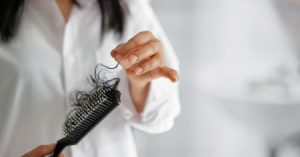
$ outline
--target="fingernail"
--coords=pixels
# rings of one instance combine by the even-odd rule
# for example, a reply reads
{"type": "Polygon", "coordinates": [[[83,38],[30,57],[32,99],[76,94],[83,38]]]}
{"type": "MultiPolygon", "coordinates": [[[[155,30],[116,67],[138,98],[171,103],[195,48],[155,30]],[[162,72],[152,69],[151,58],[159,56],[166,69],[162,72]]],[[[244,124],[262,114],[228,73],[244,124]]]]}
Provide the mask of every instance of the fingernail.
{"type": "Polygon", "coordinates": [[[172,82],[176,83],[175,82],[177,81],[177,77],[175,75],[172,79],[172,82]]]}
{"type": "Polygon", "coordinates": [[[136,68],[135,71],[136,76],[137,75],[142,74],[140,73],[144,70],[141,68],[136,68]]]}
{"type": "Polygon", "coordinates": [[[137,61],[138,57],[135,55],[130,55],[129,57],[129,61],[132,65],[133,64],[137,61]]]}
{"type": "Polygon", "coordinates": [[[116,61],[118,61],[119,62],[122,58],[123,57],[119,54],[118,53],[115,57],[116,61]]]}
{"type": "Polygon", "coordinates": [[[160,63],[157,59],[155,62],[154,60],[153,66],[159,66],[160,63]]]}
{"type": "Polygon", "coordinates": [[[179,76],[178,75],[174,75],[173,78],[173,82],[177,82],[179,78],[179,76]]]}

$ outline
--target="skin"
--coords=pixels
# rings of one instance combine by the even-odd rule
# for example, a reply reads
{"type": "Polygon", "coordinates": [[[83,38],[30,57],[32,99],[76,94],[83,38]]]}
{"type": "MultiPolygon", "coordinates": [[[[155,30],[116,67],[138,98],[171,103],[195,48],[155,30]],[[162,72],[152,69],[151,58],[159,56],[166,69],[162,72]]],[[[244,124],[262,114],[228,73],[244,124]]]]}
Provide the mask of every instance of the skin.
{"type": "Polygon", "coordinates": [[[59,8],[63,17],[64,17],[65,22],[67,22],[71,13],[73,5],[72,1],[70,0],[55,0],[57,5],[59,8]]]}
{"type": "Polygon", "coordinates": [[[151,32],[145,31],[146,32],[141,32],[131,38],[128,42],[120,44],[114,49],[112,51],[111,55],[121,64],[127,75],[129,81],[131,96],[136,108],[137,112],[141,113],[144,109],[145,103],[148,93],[149,88],[151,81],[157,78],[162,77],[167,78],[173,82],[176,82],[178,79],[178,74],[175,70],[165,66],[163,58],[163,49],[162,44],[159,40],[155,38],[151,32]]]}
{"type": "MultiPolygon", "coordinates": [[[[55,144],[52,144],[48,145],[41,145],[37,147],[31,151],[23,155],[22,157],[43,157],[47,155],[49,155],[53,152],[55,148],[55,144]]],[[[64,157],[64,155],[62,154],[60,154],[59,157],[64,157]]]]}
{"type": "MultiPolygon", "coordinates": [[[[178,80],[178,75],[177,71],[168,67],[164,66],[163,52],[163,48],[162,44],[158,39],[154,37],[152,33],[148,31],[140,32],[125,43],[122,43],[112,50],[111,54],[114,59],[122,66],[126,73],[129,83],[131,96],[137,112],[139,113],[143,112],[151,81],[157,78],[164,77],[169,79],[170,81],[175,82],[178,80]]],[[[52,153],[54,151],[55,145],[42,145],[25,154],[23,157],[43,157],[48,154],[52,153]]],[[[73,4],[71,0],[55,0],[66,22],[68,21],[72,8],[73,4]]],[[[62,153],[59,157],[63,157],[62,153]]]]}

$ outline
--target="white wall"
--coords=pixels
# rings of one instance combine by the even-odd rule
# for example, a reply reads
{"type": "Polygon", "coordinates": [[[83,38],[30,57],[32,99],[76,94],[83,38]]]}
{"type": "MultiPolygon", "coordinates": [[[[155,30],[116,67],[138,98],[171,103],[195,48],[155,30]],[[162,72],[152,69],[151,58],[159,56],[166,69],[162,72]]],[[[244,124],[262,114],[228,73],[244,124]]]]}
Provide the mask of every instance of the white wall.
{"type": "MultiPolygon", "coordinates": [[[[294,22],[286,21],[288,17],[297,23],[299,27],[300,16],[289,16],[293,15],[300,15],[294,10],[300,10],[300,6],[293,9],[289,8],[296,5],[285,6],[285,0],[276,0],[275,7],[272,0],[152,0],[153,7],[180,59],[181,67],[180,94],[182,105],[182,112],[176,123],[175,127],[169,132],[158,135],[147,135],[137,132],[137,140],[141,157],[255,157],[265,157],[271,155],[271,150],[277,148],[289,137],[299,133],[300,123],[300,110],[299,106],[300,102],[298,96],[300,92],[300,73],[299,48],[291,46],[290,37],[298,33],[294,26],[293,32],[289,32],[291,25],[285,25],[294,22]],[[208,93],[214,95],[214,101],[209,100],[203,95],[208,93]],[[281,78],[281,70],[288,72],[281,78]],[[216,97],[221,97],[225,99],[219,101],[216,97]],[[256,90],[252,90],[254,84],[256,90]]],[[[294,3],[298,0],[288,0],[294,3]]]]}

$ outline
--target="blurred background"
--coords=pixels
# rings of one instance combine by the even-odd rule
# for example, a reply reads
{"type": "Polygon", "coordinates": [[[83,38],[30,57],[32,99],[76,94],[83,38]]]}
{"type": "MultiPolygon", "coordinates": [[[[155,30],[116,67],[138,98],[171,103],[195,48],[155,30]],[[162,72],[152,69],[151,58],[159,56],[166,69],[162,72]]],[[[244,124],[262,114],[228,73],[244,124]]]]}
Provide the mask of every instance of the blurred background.
{"type": "Polygon", "coordinates": [[[176,51],[181,63],[181,73],[180,92],[182,107],[182,112],[176,123],[175,127],[169,132],[157,135],[150,135],[136,132],[136,138],[141,157],[272,157],[300,157],[300,0],[152,0],[151,2],[157,16],[176,51]]]}

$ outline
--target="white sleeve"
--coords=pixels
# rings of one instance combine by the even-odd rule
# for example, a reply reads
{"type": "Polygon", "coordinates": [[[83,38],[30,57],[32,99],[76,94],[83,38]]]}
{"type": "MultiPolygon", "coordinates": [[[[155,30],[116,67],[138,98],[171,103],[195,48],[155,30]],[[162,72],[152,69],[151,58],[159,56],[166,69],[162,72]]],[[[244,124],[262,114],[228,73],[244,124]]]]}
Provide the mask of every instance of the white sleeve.
{"type": "MultiPolygon", "coordinates": [[[[119,87],[120,92],[121,90],[121,104],[119,108],[124,118],[134,127],[143,131],[150,133],[160,133],[171,129],[174,123],[175,118],[179,115],[180,111],[180,105],[178,89],[178,83],[174,83],[164,78],[159,78],[152,81],[150,85],[149,91],[146,102],[144,111],[141,113],[137,113],[131,98],[128,80],[123,70],[121,70],[119,74],[121,81],[119,87]]],[[[178,60],[158,21],[157,20],[150,6],[147,1],[143,0],[132,0],[129,2],[130,12],[130,17],[125,37],[128,39],[132,37],[139,32],[144,31],[150,31],[163,43],[164,49],[164,55],[165,65],[174,69],[179,70],[179,65],[178,60]]]]}

